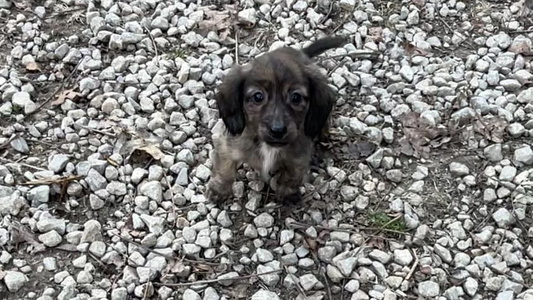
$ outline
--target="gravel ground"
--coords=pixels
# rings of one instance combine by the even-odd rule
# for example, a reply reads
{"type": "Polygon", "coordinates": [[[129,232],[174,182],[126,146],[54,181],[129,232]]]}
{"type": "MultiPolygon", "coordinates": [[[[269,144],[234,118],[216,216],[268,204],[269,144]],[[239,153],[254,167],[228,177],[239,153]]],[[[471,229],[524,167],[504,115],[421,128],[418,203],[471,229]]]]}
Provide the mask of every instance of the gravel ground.
{"type": "Polygon", "coordinates": [[[532,32],[529,3],[510,1],[405,0],[401,1],[353,0],[244,0],[240,1],[80,0],[0,1],[0,299],[175,299],[194,300],[241,299],[499,299],[533,299],[533,115],[532,32]],[[338,94],[331,130],[314,164],[303,203],[288,209],[279,205],[254,171],[243,167],[234,186],[235,198],[222,207],[208,202],[203,194],[211,172],[211,134],[221,125],[213,96],[226,71],[235,63],[243,63],[265,51],[284,45],[299,47],[323,35],[345,35],[351,40],[344,48],[331,50],[316,59],[338,94]]]}

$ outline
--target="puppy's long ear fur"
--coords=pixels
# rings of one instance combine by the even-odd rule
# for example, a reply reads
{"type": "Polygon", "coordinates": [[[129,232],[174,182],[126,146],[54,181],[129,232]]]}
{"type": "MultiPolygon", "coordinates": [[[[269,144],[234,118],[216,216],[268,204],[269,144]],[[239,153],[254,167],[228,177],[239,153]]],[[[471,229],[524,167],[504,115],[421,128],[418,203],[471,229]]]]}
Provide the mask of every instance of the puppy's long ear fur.
{"type": "MultiPolygon", "coordinates": [[[[310,100],[310,105],[305,122],[305,133],[308,137],[313,138],[319,136],[326,125],[330,114],[332,110],[335,98],[332,89],[328,86],[326,77],[320,74],[318,70],[314,70],[308,65],[307,75],[309,80],[310,100]]],[[[346,39],[340,36],[323,38],[316,41],[302,50],[302,53],[309,58],[319,55],[329,49],[339,47],[346,43],[346,39]]]]}
{"type": "Polygon", "coordinates": [[[228,131],[232,135],[238,135],[243,132],[245,125],[245,118],[243,106],[243,91],[244,77],[241,69],[238,65],[233,68],[224,77],[223,82],[219,87],[219,91],[216,96],[217,105],[222,119],[228,131]]]}
{"type": "Polygon", "coordinates": [[[310,105],[306,117],[304,127],[305,125],[304,131],[307,136],[312,139],[320,135],[326,125],[334,103],[334,95],[332,90],[327,83],[327,79],[318,72],[318,70],[308,70],[309,88],[309,99],[310,105]]]}

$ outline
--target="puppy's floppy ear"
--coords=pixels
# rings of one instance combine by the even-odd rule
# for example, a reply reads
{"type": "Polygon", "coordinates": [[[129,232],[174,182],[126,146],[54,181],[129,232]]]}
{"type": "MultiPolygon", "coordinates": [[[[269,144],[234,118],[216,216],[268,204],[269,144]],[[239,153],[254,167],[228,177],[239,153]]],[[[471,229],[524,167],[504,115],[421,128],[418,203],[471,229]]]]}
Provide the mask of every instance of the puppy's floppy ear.
{"type": "Polygon", "coordinates": [[[226,127],[231,135],[237,135],[243,132],[245,125],[245,118],[243,104],[243,91],[244,79],[243,72],[239,66],[234,66],[225,76],[222,83],[219,87],[219,91],[216,96],[217,105],[222,119],[226,127]]]}
{"type": "Polygon", "coordinates": [[[309,87],[309,108],[306,117],[304,127],[305,125],[304,131],[306,136],[310,138],[314,138],[318,136],[326,125],[330,114],[332,110],[335,97],[332,89],[328,86],[326,78],[320,74],[318,70],[313,70],[309,68],[307,72],[309,87]]]}

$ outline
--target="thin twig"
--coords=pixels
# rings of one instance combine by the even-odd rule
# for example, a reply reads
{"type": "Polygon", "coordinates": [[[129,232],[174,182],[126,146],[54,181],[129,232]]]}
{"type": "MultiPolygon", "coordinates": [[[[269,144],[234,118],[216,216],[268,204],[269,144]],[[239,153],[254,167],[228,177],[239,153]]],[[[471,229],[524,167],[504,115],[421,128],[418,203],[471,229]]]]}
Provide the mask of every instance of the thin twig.
{"type": "Polygon", "coordinates": [[[30,185],[28,186],[37,185],[46,185],[59,184],[63,184],[63,183],[75,180],[82,178],[82,176],[78,175],[69,175],[71,176],[66,176],[55,178],[47,178],[36,180],[34,180],[22,183],[18,183],[21,185],[30,185]]]}
{"type": "Polygon", "coordinates": [[[87,130],[104,135],[111,137],[116,138],[116,135],[112,133],[107,132],[92,128],[89,127],[84,125],[78,124],[74,124],[74,127],[80,127],[87,130]]]}
{"type": "Polygon", "coordinates": [[[252,274],[246,275],[230,278],[220,278],[208,280],[201,280],[192,282],[176,283],[159,283],[157,282],[153,284],[157,286],[178,287],[182,287],[195,285],[199,285],[215,283],[228,280],[236,280],[236,281],[260,277],[258,276],[266,275],[274,273],[278,273],[284,271],[281,269],[277,269],[275,270],[269,271],[258,274],[252,274]]]}
{"type": "MultiPolygon", "coordinates": [[[[296,221],[292,221],[288,226],[294,226],[294,228],[308,228],[312,226],[317,229],[330,231],[334,231],[352,233],[361,233],[354,229],[343,228],[337,227],[329,227],[317,225],[310,225],[302,223],[296,221]]],[[[376,235],[381,232],[387,232],[400,234],[405,235],[411,235],[410,233],[384,228],[400,218],[401,214],[381,227],[359,227],[358,230],[368,230],[377,231],[372,235],[376,235]]]]}
{"type": "Polygon", "coordinates": [[[410,248],[410,253],[411,251],[414,257],[415,257],[415,261],[412,266],[409,272],[405,278],[405,281],[408,281],[410,279],[414,272],[419,262],[419,259],[415,251],[411,249],[410,248]]]}
{"type": "Polygon", "coordinates": [[[334,2],[333,0],[330,4],[330,6],[328,12],[317,25],[321,25],[328,19],[331,14],[333,9],[334,2]]]}
{"type": "Polygon", "coordinates": [[[40,171],[47,171],[47,169],[42,168],[38,167],[23,163],[13,161],[0,157],[0,161],[2,161],[4,163],[18,164],[25,167],[34,169],[40,171]]]}
{"type": "Polygon", "coordinates": [[[321,276],[322,276],[327,288],[328,300],[333,300],[332,294],[330,286],[329,281],[323,269],[321,268],[322,269],[321,276]]]}
{"type": "Polygon", "coordinates": [[[147,32],[153,45],[153,46],[155,53],[155,57],[157,61],[158,59],[158,51],[157,46],[155,42],[155,40],[149,29],[145,26],[144,27],[144,28],[147,32]]]}
{"type": "MultiPolygon", "coordinates": [[[[449,32],[453,32],[453,30],[449,24],[442,18],[440,17],[436,17],[451,31],[449,32]]],[[[462,34],[458,33],[459,34],[461,35],[462,34]]]]}
{"type": "Polygon", "coordinates": [[[23,119],[25,119],[31,115],[32,115],[39,111],[47,104],[62,90],[63,90],[67,83],[72,77],[80,65],[83,60],[84,59],[80,59],[74,68],[67,77],[67,78],[64,79],[59,87],[42,103],[33,111],[24,115],[23,119]]]}

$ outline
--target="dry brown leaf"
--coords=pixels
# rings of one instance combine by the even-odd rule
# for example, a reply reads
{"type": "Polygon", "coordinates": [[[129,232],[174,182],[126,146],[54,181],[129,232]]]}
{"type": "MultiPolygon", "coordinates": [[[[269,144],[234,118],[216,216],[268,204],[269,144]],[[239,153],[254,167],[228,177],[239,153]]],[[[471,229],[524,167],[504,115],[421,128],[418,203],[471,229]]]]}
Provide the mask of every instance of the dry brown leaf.
{"type": "Polygon", "coordinates": [[[402,47],[405,49],[406,53],[410,56],[423,56],[430,57],[434,55],[430,52],[422,49],[416,46],[411,43],[406,41],[406,42],[401,43],[402,47]]]}
{"type": "Polygon", "coordinates": [[[378,43],[383,41],[382,33],[383,29],[382,27],[372,27],[368,29],[368,37],[374,41],[374,42],[378,43]]]}
{"type": "Polygon", "coordinates": [[[159,160],[164,157],[164,154],[157,146],[153,145],[150,145],[136,149],[142,151],[143,151],[149,154],[154,158],[154,159],[159,160]]]}
{"type": "Polygon", "coordinates": [[[61,93],[57,95],[56,100],[54,100],[51,104],[55,106],[63,104],[67,99],[72,100],[73,100],[79,96],[80,94],[76,92],[72,89],[68,89],[70,90],[65,90],[61,92],[61,93]]]}
{"type": "Polygon", "coordinates": [[[429,153],[431,146],[437,147],[450,140],[443,139],[448,136],[448,130],[444,127],[435,127],[428,123],[426,119],[420,117],[420,114],[413,112],[403,114],[400,118],[400,121],[403,126],[404,137],[399,141],[402,153],[409,156],[419,157],[419,155],[423,155],[429,153]],[[441,138],[442,143],[434,142],[436,138],[441,138]]]}
{"type": "Polygon", "coordinates": [[[233,16],[237,13],[236,12],[235,7],[230,5],[226,5],[224,10],[220,11],[212,10],[204,10],[206,18],[198,24],[199,34],[206,34],[211,31],[219,33],[219,38],[223,41],[229,36],[231,27],[237,22],[233,16]]]}
{"type": "Polygon", "coordinates": [[[25,65],[26,70],[31,71],[41,71],[41,69],[40,65],[36,62],[29,62],[29,63],[25,65]]]}
{"type": "Polygon", "coordinates": [[[508,123],[505,119],[497,117],[491,118],[485,118],[476,120],[474,124],[474,131],[483,135],[487,139],[496,143],[500,143],[503,142],[506,133],[506,129],[508,125],[508,123]]]}

